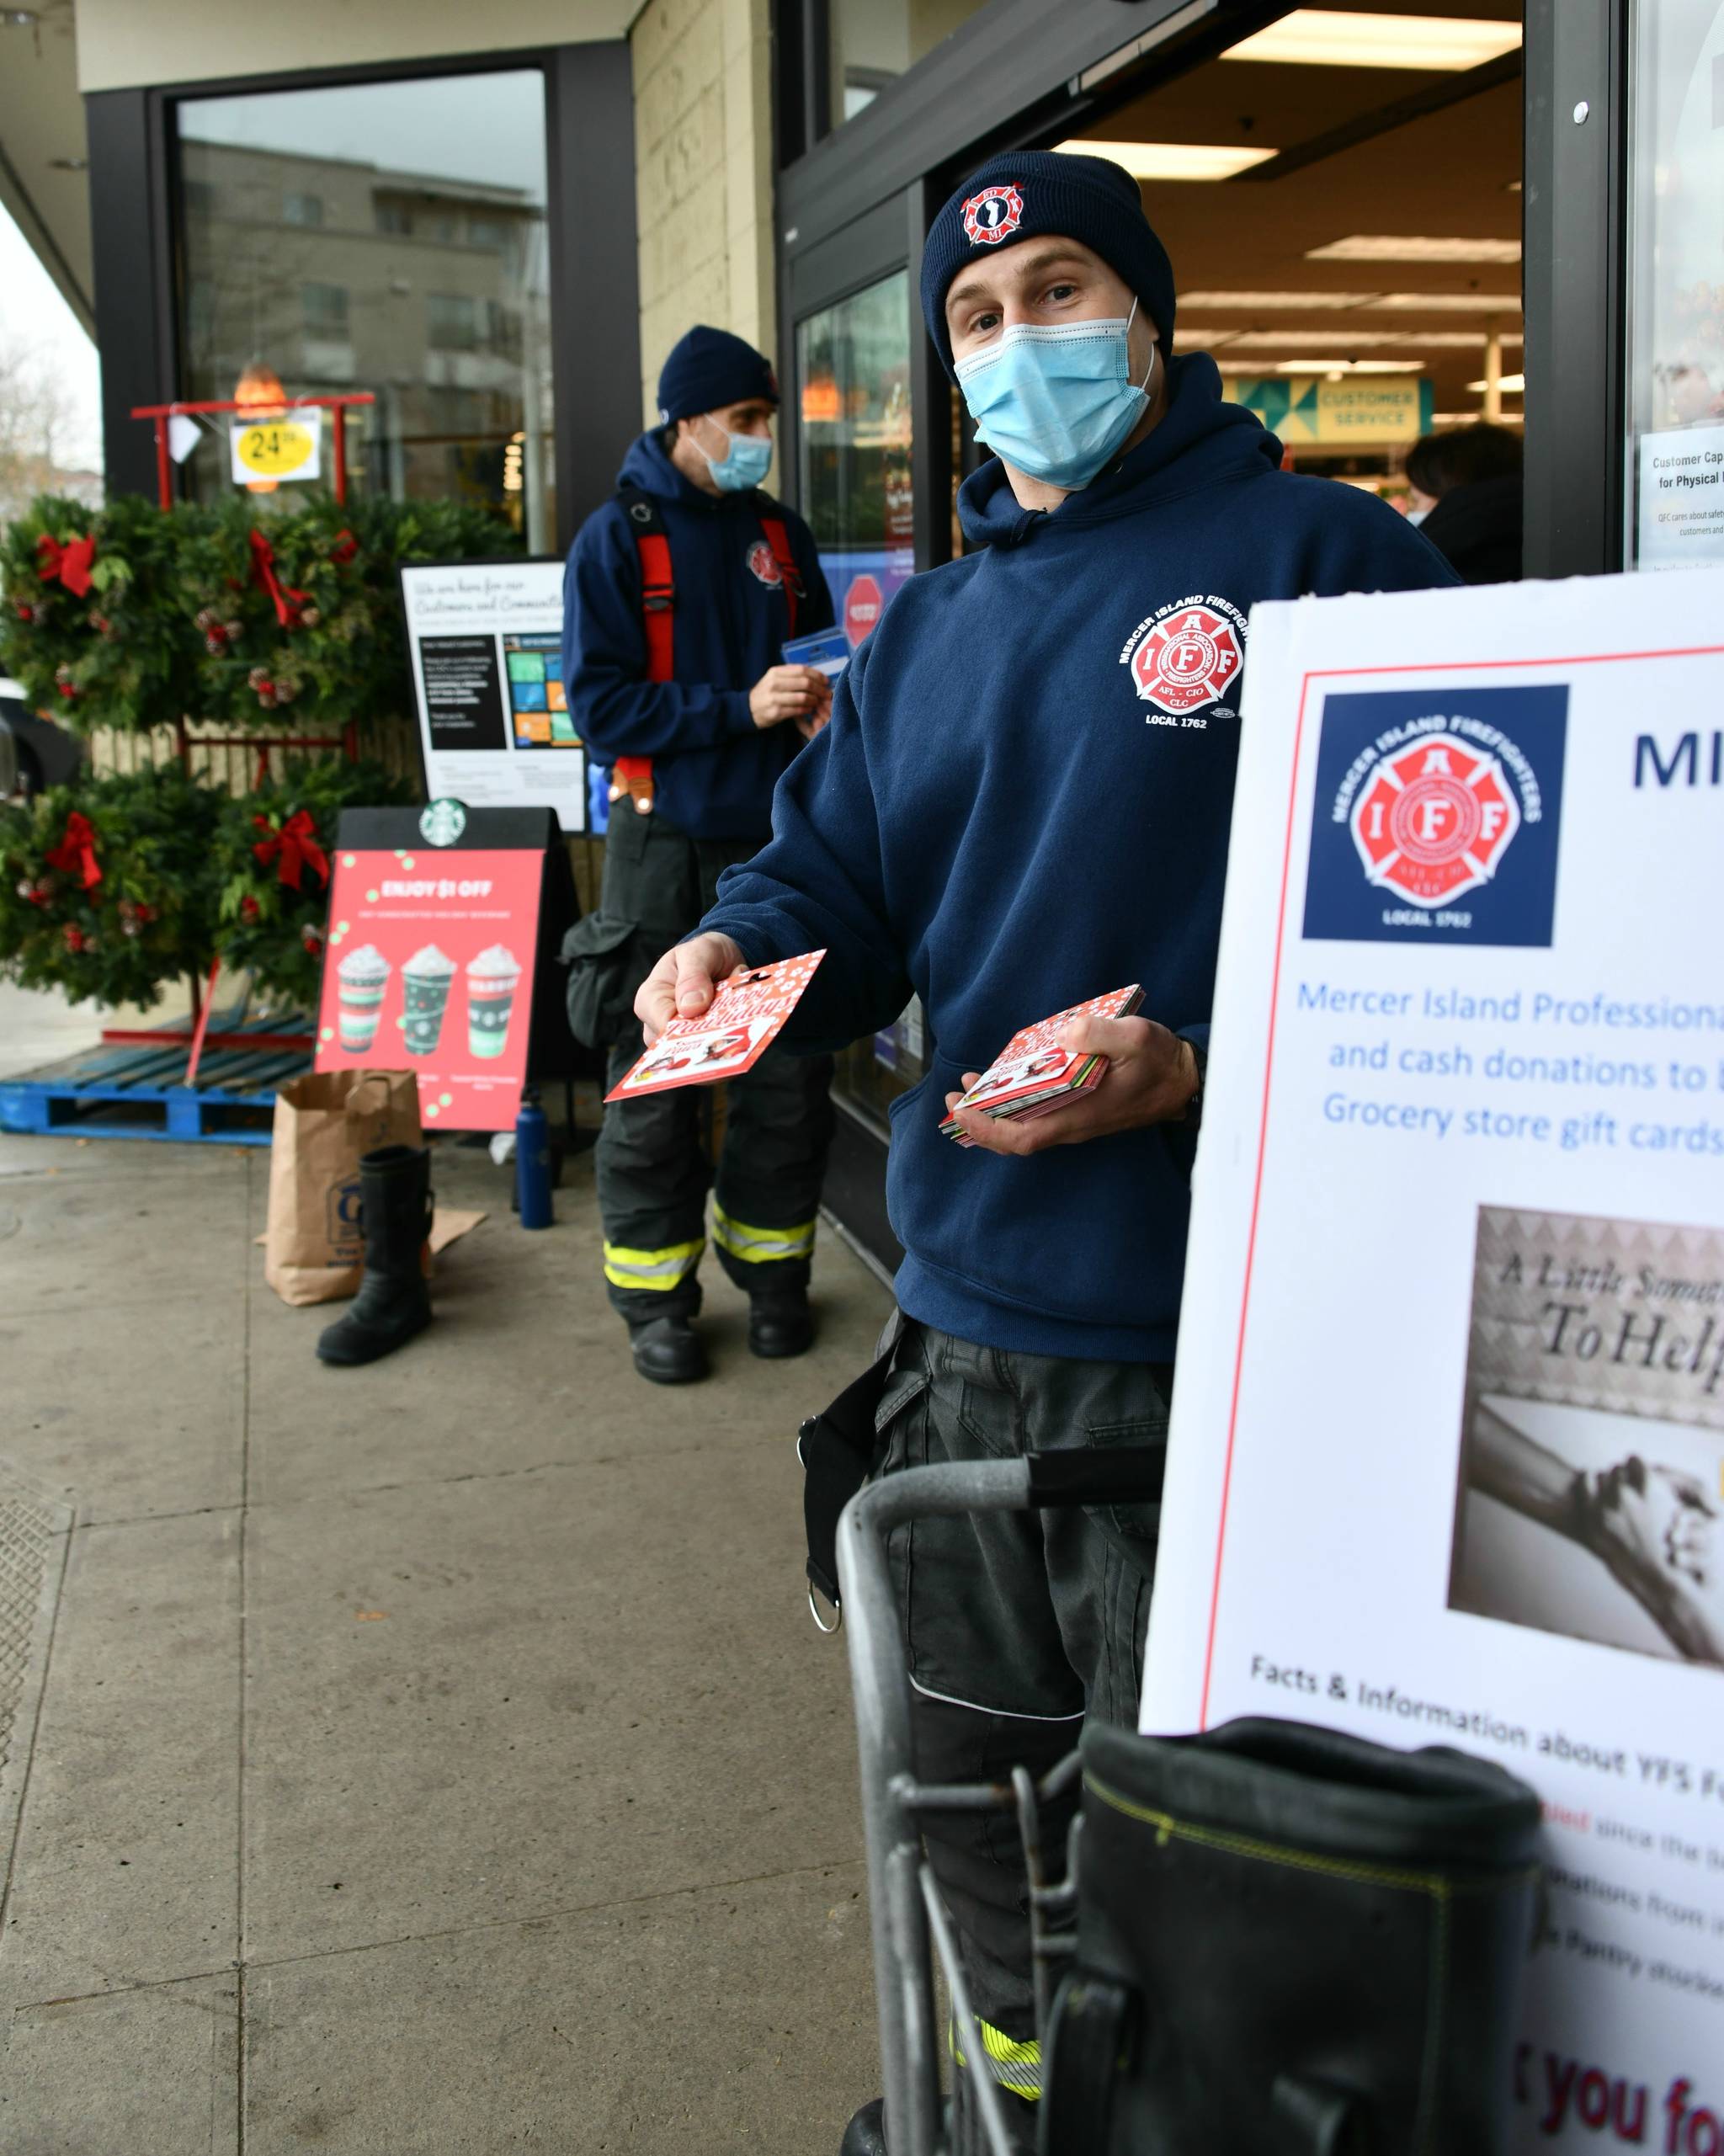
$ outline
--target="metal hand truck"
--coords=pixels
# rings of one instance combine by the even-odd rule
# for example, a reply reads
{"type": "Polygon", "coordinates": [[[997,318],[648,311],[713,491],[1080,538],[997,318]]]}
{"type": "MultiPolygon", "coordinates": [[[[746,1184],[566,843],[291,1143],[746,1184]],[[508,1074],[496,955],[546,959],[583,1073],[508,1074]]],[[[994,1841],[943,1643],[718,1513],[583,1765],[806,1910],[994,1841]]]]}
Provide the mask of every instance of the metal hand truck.
{"type": "Polygon", "coordinates": [[[943,2122],[932,1946],[947,1985],[971,2092],[990,2156],[1015,2156],[1003,2096],[991,2073],[950,1919],[921,1846],[919,1822],[929,1814],[1016,1811],[1029,1882],[1037,2037],[1046,2045],[1057,1971],[1074,1949],[1077,1825],[1062,1877],[1049,1881],[1041,1849],[1040,1809],[1071,1791],[1080,1773],[1075,1750],[1038,1782],[1020,1765],[1008,1783],[928,1785],[915,1778],[911,1729],[912,1690],[885,1546],[890,1531],[916,1517],[1141,1501],[1159,1498],[1166,1455],[1160,1445],[1027,1455],[1014,1460],[949,1464],[903,1470],[870,1483],[845,1506],[838,1530],[838,1569],[858,1730],[880,2037],[891,2156],[954,2156],[943,2122]]]}

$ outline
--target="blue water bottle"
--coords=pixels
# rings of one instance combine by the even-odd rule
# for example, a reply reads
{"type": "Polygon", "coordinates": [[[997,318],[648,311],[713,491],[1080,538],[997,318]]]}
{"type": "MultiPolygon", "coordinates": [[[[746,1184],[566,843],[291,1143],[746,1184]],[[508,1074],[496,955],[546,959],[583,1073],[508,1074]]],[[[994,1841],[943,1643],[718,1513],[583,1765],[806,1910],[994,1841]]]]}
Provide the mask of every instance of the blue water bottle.
{"type": "Polygon", "coordinates": [[[544,1229],[553,1224],[552,1174],[548,1121],[535,1089],[524,1089],[515,1127],[515,1151],[518,1205],[521,1227],[527,1229],[544,1229]]]}

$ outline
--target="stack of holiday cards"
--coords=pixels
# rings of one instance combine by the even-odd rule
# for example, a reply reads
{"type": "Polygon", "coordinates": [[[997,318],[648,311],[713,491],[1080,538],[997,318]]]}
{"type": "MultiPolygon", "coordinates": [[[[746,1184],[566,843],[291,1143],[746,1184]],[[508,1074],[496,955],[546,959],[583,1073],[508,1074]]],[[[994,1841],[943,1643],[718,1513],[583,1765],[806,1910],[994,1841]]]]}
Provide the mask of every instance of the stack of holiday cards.
{"type": "MultiPolygon", "coordinates": [[[[1116,1019],[1134,1014],[1142,1002],[1142,989],[1136,984],[1091,999],[1032,1025],[1014,1034],[1000,1055],[959,1101],[959,1109],[979,1108],[993,1118],[1016,1121],[1045,1114],[1093,1088],[1106,1073],[1109,1060],[1103,1055],[1071,1050],[1061,1045],[1060,1035],[1070,1022],[1090,1015],[1116,1019]]],[[[966,1147],[974,1145],[953,1114],[940,1126],[944,1134],[966,1147]]]]}
{"type": "Polygon", "coordinates": [[[734,1078],[753,1067],[776,1037],[808,985],[825,954],[822,950],[758,967],[740,967],[719,987],[712,1003],[699,1018],[673,1019],[660,1036],[604,1099],[612,1101],[734,1078]]]}

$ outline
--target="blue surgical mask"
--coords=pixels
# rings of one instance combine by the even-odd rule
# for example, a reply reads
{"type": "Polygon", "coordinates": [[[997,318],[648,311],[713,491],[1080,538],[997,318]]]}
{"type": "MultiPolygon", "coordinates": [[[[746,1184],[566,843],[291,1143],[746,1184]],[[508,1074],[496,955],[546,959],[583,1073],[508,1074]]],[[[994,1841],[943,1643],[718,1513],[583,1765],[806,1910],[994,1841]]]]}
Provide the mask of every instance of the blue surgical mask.
{"type": "Polygon", "coordinates": [[[714,482],[724,492],[743,492],[761,485],[773,460],[773,445],[769,436],[731,434],[707,414],[707,422],[723,435],[729,447],[723,458],[715,459],[695,440],[706,459],[714,482]]]}
{"type": "Polygon", "coordinates": [[[1131,316],[1042,325],[1014,324],[986,349],[955,363],[956,379],[979,435],[994,452],[1033,479],[1070,490],[1084,487],[1108,462],[1143,416],[1155,363],[1153,355],[1141,386],[1130,381],[1129,333],[1136,307],[1131,316]]]}

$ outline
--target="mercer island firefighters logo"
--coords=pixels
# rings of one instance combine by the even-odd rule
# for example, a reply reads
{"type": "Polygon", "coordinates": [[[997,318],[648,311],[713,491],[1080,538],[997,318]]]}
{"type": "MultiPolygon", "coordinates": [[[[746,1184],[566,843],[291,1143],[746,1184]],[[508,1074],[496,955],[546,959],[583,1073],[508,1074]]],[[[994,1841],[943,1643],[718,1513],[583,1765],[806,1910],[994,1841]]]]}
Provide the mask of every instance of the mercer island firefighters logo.
{"type": "Polygon", "coordinates": [[[998,245],[1019,228],[1024,215],[1024,201],[1016,184],[1008,184],[989,186],[966,200],[961,207],[965,232],[973,245],[998,245]]]}
{"type": "Polygon", "coordinates": [[[758,540],[749,546],[746,557],[748,567],[758,581],[769,587],[779,587],[782,582],[782,572],[769,545],[764,540],[758,540]]]}
{"type": "Polygon", "coordinates": [[[1487,749],[1448,732],[1431,733],[1381,760],[1358,792],[1350,812],[1350,831],[1369,881],[1417,907],[1443,907],[1491,880],[1521,827],[1521,807],[1500,762],[1487,749]]]}
{"type": "Polygon", "coordinates": [[[1324,695],[1315,775],[1304,916],[1306,938],[1344,941],[1429,940],[1550,949],[1553,943],[1569,689],[1562,684],[1479,687],[1469,682],[1457,691],[1440,689],[1346,690],[1324,695]]]}
{"type": "Polygon", "coordinates": [[[1209,595],[1190,597],[1166,606],[1136,626],[1120,657],[1129,668],[1137,696],[1177,721],[1216,703],[1235,685],[1243,667],[1246,622],[1237,609],[1224,599],[1209,595]]]}

